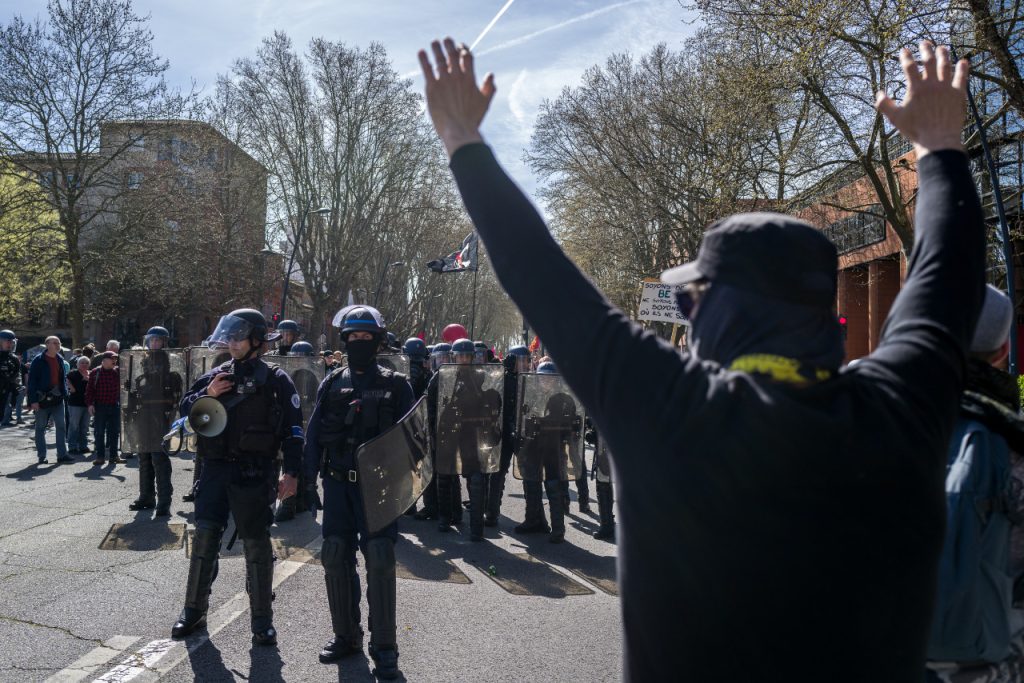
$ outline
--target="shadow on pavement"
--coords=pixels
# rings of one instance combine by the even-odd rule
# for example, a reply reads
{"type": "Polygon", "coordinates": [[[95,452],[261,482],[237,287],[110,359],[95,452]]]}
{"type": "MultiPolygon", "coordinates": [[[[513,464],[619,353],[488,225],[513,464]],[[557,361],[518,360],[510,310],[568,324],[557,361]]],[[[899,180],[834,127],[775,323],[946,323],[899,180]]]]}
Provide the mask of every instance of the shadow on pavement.
{"type": "Polygon", "coordinates": [[[20,481],[29,481],[41,476],[48,474],[57,469],[60,466],[52,462],[47,464],[34,463],[20,470],[5,475],[6,478],[11,478],[20,481]]]}
{"type": "Polygon", "coordinates": [[[546,562],[566,569],[595,586],[606,594],[618,596],[616,557],[597,555],[584,548],[566,543],[556,545],[548,543],[545,535],[531,535],[519,537],[530,554],[546,562]]]}
{"type": "Polygon", "coordinates": [[[95,481],[101,481],[107,478],[111,478],[122,482],[126,481],[126,477],[119,475],[113,474],[116,464],[108,462],[102,466],[91,465],[87,470],[75,474],[74,477],[83,478],[95,481]]]}
{"type": "Polygon", "coordinates": [[[278,647],[254,646],[250,650],[250,657],[249,680],[253,683],[280,683],[285,680],[282,674],[283,666],[283,661],[280,655],[278,647]]]}
{"type": "MultiPolygon", "coordinates": [[[[233,683],[236,679],[235,674],[225,666],[220,652],[211,640],[207,640],[203,645],[188,653],[190,666],[195,676],[195,680],[212,683],[229,682],[233,683]]],[[[205,633],[205,629],[197,633],[205,633]]]]}

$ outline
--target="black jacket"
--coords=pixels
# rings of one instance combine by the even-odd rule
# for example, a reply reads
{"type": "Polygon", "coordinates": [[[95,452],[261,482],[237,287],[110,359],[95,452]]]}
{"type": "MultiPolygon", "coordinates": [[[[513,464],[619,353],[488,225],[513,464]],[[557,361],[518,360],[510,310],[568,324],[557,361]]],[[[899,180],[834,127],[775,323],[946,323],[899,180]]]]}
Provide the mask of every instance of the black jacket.
{"type": "Polygon", "coordinates": [[[538,335],[614,452],[620,523],[619,560],[627,679],[639,681],[921,681],[943,532],[945,455],[965,372],[965,354],[983,298],[985,233],[979,201],[964,153],[937,152],[920,160],[916,240],[906,284],[894,304],[875,353],[832,380],[801,389],[684,356],[610,304],[561,252],[536,210],[499,167],[487,146],[474,144],[457,149],[450,163],[465,203],[503,285],[538,335]]]}

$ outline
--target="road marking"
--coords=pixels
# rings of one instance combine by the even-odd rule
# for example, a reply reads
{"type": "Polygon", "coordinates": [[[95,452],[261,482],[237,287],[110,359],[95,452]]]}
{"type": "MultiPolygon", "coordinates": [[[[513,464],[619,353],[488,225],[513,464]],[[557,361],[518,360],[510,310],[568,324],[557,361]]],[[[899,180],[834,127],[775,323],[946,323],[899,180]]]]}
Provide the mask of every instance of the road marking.
{"type": "MultiPolygon", "coordinates": [[[[248,594],[243,591],[236,594],[218,609],[209,615],[206,632],[192,636],[180,643],[185,647],[176,647],[180,642],[168,639],[159,639],[151,642],[102,677],[95,679],[95,683],[125,683],[143,675],[142,681],[155,680],[169,672],[218,633],[248,611],[248,594]],[[165,661],[160,661],[170,654],[165,661]]],[[[277,588],[286,580],[308,563],[284,559],[276,564],[272,588],[277,588]]],[[[322,538],[318,536],[303,548],[312,554],[318,553],[322,544],[322,538]]]]}
{"type": "Polygon", "coordinates": [[[176,644],[171,638],[152,641],[132,655],[121,664],[95,680],[94,683],[123,683],[131,680],[152,667],[176,644]]]}
{"type": "Polygon", "coordinates": [[[74,683],[84,679],[95,673],[101,666],[120,654],[134,643],[139,640],[139,636],[124,636],[116,635],[104,641],[102,645],[91,650],[70,665],[46,679],[45,683],[74,683]]]}

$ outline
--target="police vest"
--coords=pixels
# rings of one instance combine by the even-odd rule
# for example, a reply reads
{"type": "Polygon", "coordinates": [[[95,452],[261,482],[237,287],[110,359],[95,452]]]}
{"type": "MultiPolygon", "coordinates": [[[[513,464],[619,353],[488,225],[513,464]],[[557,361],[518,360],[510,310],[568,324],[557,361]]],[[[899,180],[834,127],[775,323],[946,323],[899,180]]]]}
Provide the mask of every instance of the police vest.
{"type": "Polygon", "coordinates": [[[324,449],[325,464],[331,470],[346,470],[355,468],[354,455],[356,449],[362,444],[387,430],[400,418],[398,400],[406,380],[405,376],[379,365],[368,386],[356,390],[352,382],[351,371],[348,367],[337,369],[328,377],[329,384],[321,400],[320,427],[318,444],[324,449]]]}
{"type": "Polygon", "coordinates": [[[0,352],[0,387],[6,388],[17,384],[19,380],[19,376],[20,364],[16,357],[9,351],[0,352]]]}
{"type": "MultiPolygon", "coordinates": [[[[269,382],[271,375],[277,367],[258,360],[254,364],[252,393],[239,394],[234,392],[217,397],[227,410],[227,426],[221,434],[215,437],[198,436],[197,453],[199,457],[214,460],[243,460],[276,459],[281,444],[279,424],[281,413],[275,393],[269,382]]],[[[231,368],[229,363],[217,368],[215,374],[231,368]]]]}

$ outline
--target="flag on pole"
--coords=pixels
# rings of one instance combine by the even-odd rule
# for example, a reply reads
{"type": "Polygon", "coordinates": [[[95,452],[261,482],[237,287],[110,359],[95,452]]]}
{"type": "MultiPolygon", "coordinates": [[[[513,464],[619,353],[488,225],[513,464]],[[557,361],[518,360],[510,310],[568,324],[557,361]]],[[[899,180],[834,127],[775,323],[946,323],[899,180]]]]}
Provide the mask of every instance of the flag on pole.
{"type": "Polygon", "coordinates": [[[464,239],[461,249],[439,259],[433,260],[427,263],[427,267],[434,272],[440,273],[451,272],[478,271],[478,237],[474,231],[464,239]]]}
{"type": "Polygon", "coordinates": [[[534,339],[530,344],[528,348],[531,353],[536,352],[540,347],[540,343],[539,336],[535,335],[534,339]]]}

